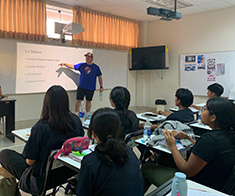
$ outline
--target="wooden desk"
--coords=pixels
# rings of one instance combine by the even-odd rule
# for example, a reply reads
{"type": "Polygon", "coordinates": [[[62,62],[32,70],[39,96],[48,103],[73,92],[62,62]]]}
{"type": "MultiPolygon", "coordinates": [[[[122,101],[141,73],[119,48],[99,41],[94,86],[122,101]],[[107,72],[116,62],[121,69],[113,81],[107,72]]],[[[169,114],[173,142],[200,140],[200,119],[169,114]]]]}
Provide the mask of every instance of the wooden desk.
{"type": "Polygon", "coordinates": [[[7,99],[3,98],[5,99],[0,99],[0,117],[6,116],[6,123],[5,121],[6,127],[6,137],[12,141],[12,142],[16,142],[15,141],[14,135],[11,133],[15,128],[15,101],[17,100],[11,99],[7,99]]]}

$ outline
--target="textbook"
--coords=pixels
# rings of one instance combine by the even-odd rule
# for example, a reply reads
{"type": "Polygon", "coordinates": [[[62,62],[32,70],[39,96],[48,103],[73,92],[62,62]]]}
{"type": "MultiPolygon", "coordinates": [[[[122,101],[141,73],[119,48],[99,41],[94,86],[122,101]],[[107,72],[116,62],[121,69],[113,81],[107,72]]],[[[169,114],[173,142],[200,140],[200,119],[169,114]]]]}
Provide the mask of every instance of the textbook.
{"type": "Polygon", "coordinates": [[[89,154],[95,150],[95,147],[90,147],[92,148],[89,148],[85,150],[84,149],[81,153],[78,151],[72,151],[72,153],[68,153],[70,154],[68,156],[72,159],[76,161],[81,163],[81,162],[85,156],[89,154]]]}

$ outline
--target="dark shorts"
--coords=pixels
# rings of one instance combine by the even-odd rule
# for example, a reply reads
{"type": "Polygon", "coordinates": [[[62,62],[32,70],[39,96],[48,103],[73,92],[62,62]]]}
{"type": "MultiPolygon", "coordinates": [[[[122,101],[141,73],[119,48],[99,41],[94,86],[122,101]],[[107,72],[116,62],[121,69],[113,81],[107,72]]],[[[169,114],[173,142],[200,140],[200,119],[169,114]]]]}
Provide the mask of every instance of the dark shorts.
{"type": "Polygon", "coordinates": [[[91,101],[92,101],[93,96],[94,94],[94,90],[91,90],[83,89],[79,87],[78,87],[77,91],[77,95],[76,99],[79,100],[83,100],[84,98],[84,96],[86,96],[86,100],[91,101]]]}

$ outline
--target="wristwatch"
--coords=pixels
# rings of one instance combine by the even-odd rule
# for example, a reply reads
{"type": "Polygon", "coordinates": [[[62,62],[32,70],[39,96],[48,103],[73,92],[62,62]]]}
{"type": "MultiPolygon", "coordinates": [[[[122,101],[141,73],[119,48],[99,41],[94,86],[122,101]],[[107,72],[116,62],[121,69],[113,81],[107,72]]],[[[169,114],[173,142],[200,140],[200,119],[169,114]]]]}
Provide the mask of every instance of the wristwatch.
{"type": "Polygon", "coordinates": [[[103,88],[103,86],[100,86],[100,88],[103,88]]]}

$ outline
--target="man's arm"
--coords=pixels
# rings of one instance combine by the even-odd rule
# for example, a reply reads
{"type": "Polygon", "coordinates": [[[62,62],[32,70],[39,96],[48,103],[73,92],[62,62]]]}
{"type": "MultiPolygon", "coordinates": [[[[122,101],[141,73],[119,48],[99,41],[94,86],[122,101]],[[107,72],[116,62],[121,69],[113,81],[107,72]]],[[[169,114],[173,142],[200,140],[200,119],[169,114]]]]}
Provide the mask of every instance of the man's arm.
{"type": "Polygon", "coordinates": [[[100,76],[98,76],[98,78],[100,86],[100,92],[103,92],[103,82],[102,75],[100,76]]]}
{"type": "Polygon", "coordinates": [[[66,63],[61,63],[58,65],[63,66],[63,65],[69,68],[74,69],[74,65],[66,63]]]}

